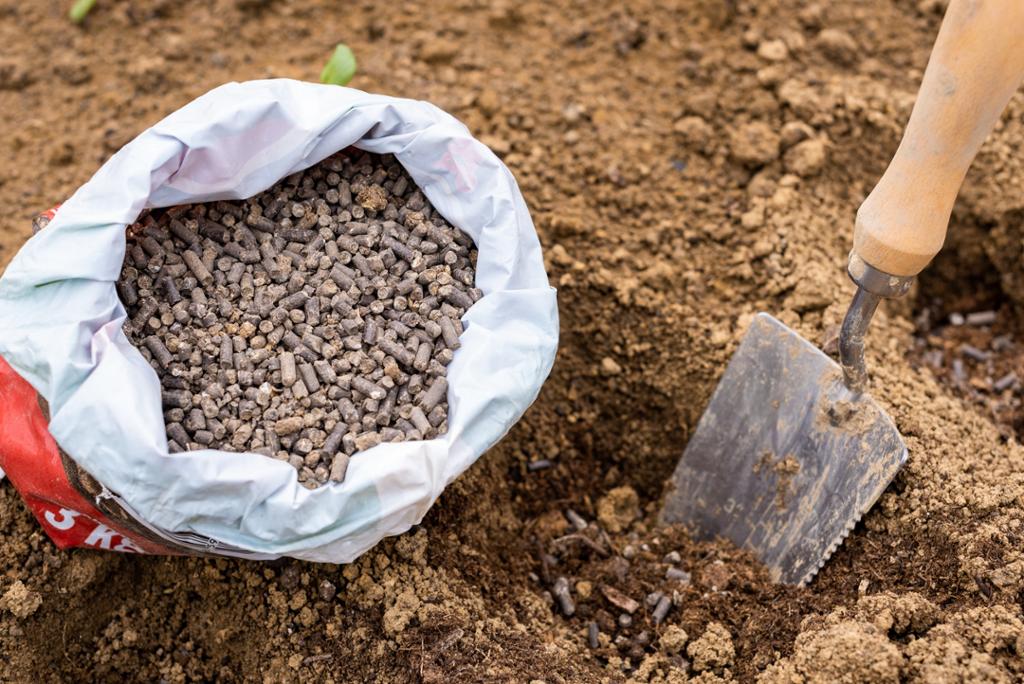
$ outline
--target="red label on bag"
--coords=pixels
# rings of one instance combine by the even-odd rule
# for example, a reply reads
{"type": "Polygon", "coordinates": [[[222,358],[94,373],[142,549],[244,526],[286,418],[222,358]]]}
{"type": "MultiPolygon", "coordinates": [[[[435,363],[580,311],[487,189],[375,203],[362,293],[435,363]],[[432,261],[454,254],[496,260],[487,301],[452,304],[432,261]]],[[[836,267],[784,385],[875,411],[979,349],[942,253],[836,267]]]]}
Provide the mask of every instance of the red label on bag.
{"type": "Polygon", "coordinates": [[[26,503],[43,525],[48,536],[61,548],[86,547],[123,552],[146,553],[140,546],[126,536],[102,522],[73,509],[63,507],[32,496],[24,496],[26,503]]]}
{"type": "Polygon", "coordinates": [[[34,388],[22,378],[0,356],[0,466],[54,543],[60,548],[84,547],[123,552],[176,555],[180,553],[127,530],[93,505],[71,482],[58,446],[48,430],[47,421],[34,388]]]}

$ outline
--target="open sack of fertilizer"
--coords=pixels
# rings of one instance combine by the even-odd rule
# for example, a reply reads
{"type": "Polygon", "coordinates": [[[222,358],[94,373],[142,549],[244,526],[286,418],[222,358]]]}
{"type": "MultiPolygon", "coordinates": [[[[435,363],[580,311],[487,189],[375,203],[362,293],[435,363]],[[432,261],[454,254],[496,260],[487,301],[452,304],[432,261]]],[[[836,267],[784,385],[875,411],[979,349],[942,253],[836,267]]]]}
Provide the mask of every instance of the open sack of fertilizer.
{"type": "Polygon", "coordinates": [[[505,434],[535,398],[553,363],[558,337],[557,307],[528,210],[509,170],[457,120],[430,104],[285,79],[220,86],[151,127],[111,158],[16,255],[0,282],[0,465],[57,545],[152,553],[207,553],[269,559],[283,555],[323,562],[349,562],[389,535],[399,534],[420,521],[444,488],[505,434]]]}

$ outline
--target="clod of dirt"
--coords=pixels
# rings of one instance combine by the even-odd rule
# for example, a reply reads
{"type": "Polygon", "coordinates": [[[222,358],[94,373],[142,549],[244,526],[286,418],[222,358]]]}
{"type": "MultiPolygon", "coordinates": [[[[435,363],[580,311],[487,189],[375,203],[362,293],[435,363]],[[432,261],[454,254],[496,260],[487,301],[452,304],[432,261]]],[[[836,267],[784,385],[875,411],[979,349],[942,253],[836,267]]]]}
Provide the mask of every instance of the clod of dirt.
{"type": "Polygon", "coordinates": [[[789,51],[784,41],[780,39],[762,41],[758,47],[757,52],[758,56],[768,61],[775,62],[780,62],[786,60],[789,55],[789,51]]]}
{"type": "Polygon", "coordinates": [[[826,616],[805,618],[802,634],[797,638],[793,656],[769,667],[759,679],[760,684],[847,682],[886,682],[907,681],[915,683],[975,681],[1007,683],[1020,680],[1024,673],[1024,623],[1018,615],[1001,606],[977,608],[946,615],[934,604],[914,592],[902,595],[886,592],[862,597],[852,609],[840,609],[826,616]]]}
{"type": "Polygon", "coordinates": [[[831,626],[821,631],[801,634],[797,637],[794,656],[780,664],[771,666],[758,679],[758,684],[790,684],[797,682],[808,684],[858,684],[865,682],[882,684],[899,682],[903,658],[898,648],[872,625],[854,621],[846,621],[831,626]]]}
{"type": "Polygon", "coordinates": [[[734,647],[730,633],[721,623],[712,622],[707,627],[703,635],[689,644],[687,648],[687,655],[691,658],[694,671],[701,672],[707,670],[717,671],[732,665],[735,655],[734,647]]]}
{"type": "Polygon", "coordinates": [[[373,184],[360,191],[357,197],[358,204],[368,211],[383,212],[387,206],[389,199],[388,195],[380,185],[373,184]]]}
{"type": "Polygon", "coordinates": [[[669,625],[660,636],[659,642],[662,648],[667,654],[674,655],[682,652],[687,643],[689,637],[684,629],[676,625],[669,625]]]}
{"type": "Polygon", "coordinates": [[[415,617],[422,603],[411,586],[399,593],[390,607],[385,611],[383,619],[383,626],[386,633],[393,635],[402,632],[415,617]]]}
{"type": "Polygon", "coordinates": [[[75,149],[72,144],[65,142],[52,152],[47,161],[53,167],[63,167],[72,164],[75,158],[75,149]]]}
{"type": "Polygon", "coordinates": [[[426,566],[427,562],[426,556],[428,548],[428,537],[424,530],[420,529],[413,533],[408,533],[398,538],[395,543],[395,550],[399,557],[421,567],[426,566]]]}
{"type": "Polygon", "coordinates": [[[622,486],[611,490],[597,502],[597,517],[604,528],[611,533],[618,533],[626,530],[639,515],[639,498],[636,491],[632,487],[622,486]]]}
{"type": "Polygon", "coordinates": [[[781,143],[784,148],[789,148],[796,144],[812,137],[815,133],[813,128],[801,121],[792,121],[783,125],[780,134],[781,143]]]}
{"type": "Polygon", "coordinates": [[[714,128],[699,116],[692,115],[683,117],[673,124],[673,130],[680,140],[687,146],[699,152],[707,154],[713,152],[716,138],[714,128]]]}
{"type": "Polygon", "coordinates": [[[610,357],[604,357],[601,362],[601,373],[608,376],[618,375],[622,372],[622,368],[620,364],[610,357]]]}
{"type": "Polygon", "coordinates": [[[924,637],[911,642],[906,647],[908,681],[923,684],[934,682],[991,682],[999,684],[1024,681],[1024,624],[1019,617],[999,606],[988,608],[976,608],[957,616],[948,623],[933,628],[924,637]]]}
{"type": "Polygon", "coordinates": [[[0,90],[10,90],[19,91],[30,85],[33,81],[31,72],[25,67],[23,62],[16,59],[7,58],[5,59],[0,59],[0,90]]]}
{"type": "Polygon", "coordinates": [[[849,66],[857,61],[859,54],[859,48],[852,36],[844,31],[832,28],[826,28],[819,33],[816,39],[816,43],[828,58],[840,65],[849,66]]]}
{"type": "Polygon", "coordinates": [[[749,166],[759,166],[775,160],[779,156],[780,138],[773,128],[766,123],[760,121],[756,121],[739,126],[733,130],[730,136],[730,148],[732,156],[735,160],[749,166]]]}
{"type": "Polygon", "coordinates": [[[824,167],[826,160],[826,145],[819,139],[810,139],[796,144],[785,152],[784,159],[784,165],[787,171],[794,173],[802,177],[808,177],[818,174],[824,167]]]}
{"type": "Polygon", "coordinates": [[[899,596],[890,592],[862,597],[858,603],[858,612],[865,616],[883,633],[891,633],[897,635],[913,634],[917,635],[922,634],[932,627],[939,620],[940,610],[932,603],[916,592],[912,592],[899,596]]]}
{"type": "MultiPolygon", "coordinates": [[[[492,89],[484,89],[475,97],[475,105],[479,108],[481,112],[487,116],[491,116],[498,112],[502,105],[500,95],[492,89]]],[[[571,122],[578,119],[580,112],[575,108],[569,107],[566,111],[565,116],[566,120],[571,122]]]]}
{"type": "Polygon", "coordinates": [[[458,42],[440,37],[431,37],[422,44],[419,50],[419,58],[423,61],[429,64],[436,65],[447,64],[451,62],[458,53],[458,42]]]}
{"type": "Polygon", "coordinates": [[[21,580],[16,580],[0,598],[0,610],[6,610],[10,612],[18,619],[24,619],[35,613],[42,604],[42,598],[40,594],[27,588],[21,580]]]}

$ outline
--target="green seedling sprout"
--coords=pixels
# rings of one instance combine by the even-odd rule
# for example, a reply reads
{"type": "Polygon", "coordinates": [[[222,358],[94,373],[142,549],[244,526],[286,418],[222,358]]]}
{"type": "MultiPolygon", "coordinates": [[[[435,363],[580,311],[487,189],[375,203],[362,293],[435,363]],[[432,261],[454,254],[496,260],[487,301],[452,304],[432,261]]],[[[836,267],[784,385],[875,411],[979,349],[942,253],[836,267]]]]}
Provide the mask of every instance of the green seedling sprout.
{"type": "Polygon", "coordinates": [[[344,43],[338,43],[332,55],[321,72],[320,79],[322,83],[344,86],[352,79],[356,72],[357,64],[354,54],[350,48],[344,43]]]}
{"type": "Polygon", "coordinates": [[[96,0],[76,0],[69,11],[69,17],[72,22],[77,24],[82,22],[95,5],[96,0]]]}

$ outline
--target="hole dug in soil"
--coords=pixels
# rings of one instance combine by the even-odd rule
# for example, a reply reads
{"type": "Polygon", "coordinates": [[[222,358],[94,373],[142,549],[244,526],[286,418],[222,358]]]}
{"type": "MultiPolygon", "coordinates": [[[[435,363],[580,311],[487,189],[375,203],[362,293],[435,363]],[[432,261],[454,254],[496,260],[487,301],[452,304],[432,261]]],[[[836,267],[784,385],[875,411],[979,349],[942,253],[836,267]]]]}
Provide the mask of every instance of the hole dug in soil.
{"type": "Polygon", "coordinates": [[[802,590],[772,584],[756,559],[725,542],[693,542],[680,527],[661,528],[655,524],[665,486],[730,354],[709,348],[707,337],[670,312],[654,316],[630,306],[595,305],[593,298],[569,289],[562,292],[562,312],[567,312],[574,335],[563,338],[559,363],[542,393],[538,412],[515,428],[501,449],[514,452],[507,473],[516,517],[525,520],[522,533],[508,540],[526,560],[523,573],[558,625],[572,641],[581,642],[604,672],[636,673],[657,654],[663,665],[686,673],[730,671],[747,681],[789,648],[804,616],[833,604],[802,590]],[[597,350],[615,350],[615,363],[597,350]],[[686,357],[663,351],[687,348],[686,357]]]}
{"type": "Polygon", "coordinates": [[[1006,254],[1010,234],[1019,233],[1024,225],[1024,212],[1010,212],[995,226],[969,214],[950,226],[951,242],[920,277],[913,315],[915,328],[913,349],[908,353],[910,364],[930,370],[942,385],[993,423],[1004,440],[1024,441],[1024,307],[1007,294],[1014,292],[1019,280],[1020,246],[1006,254]],[[997,263],[989,256],[998,254],[997,263]]]}

